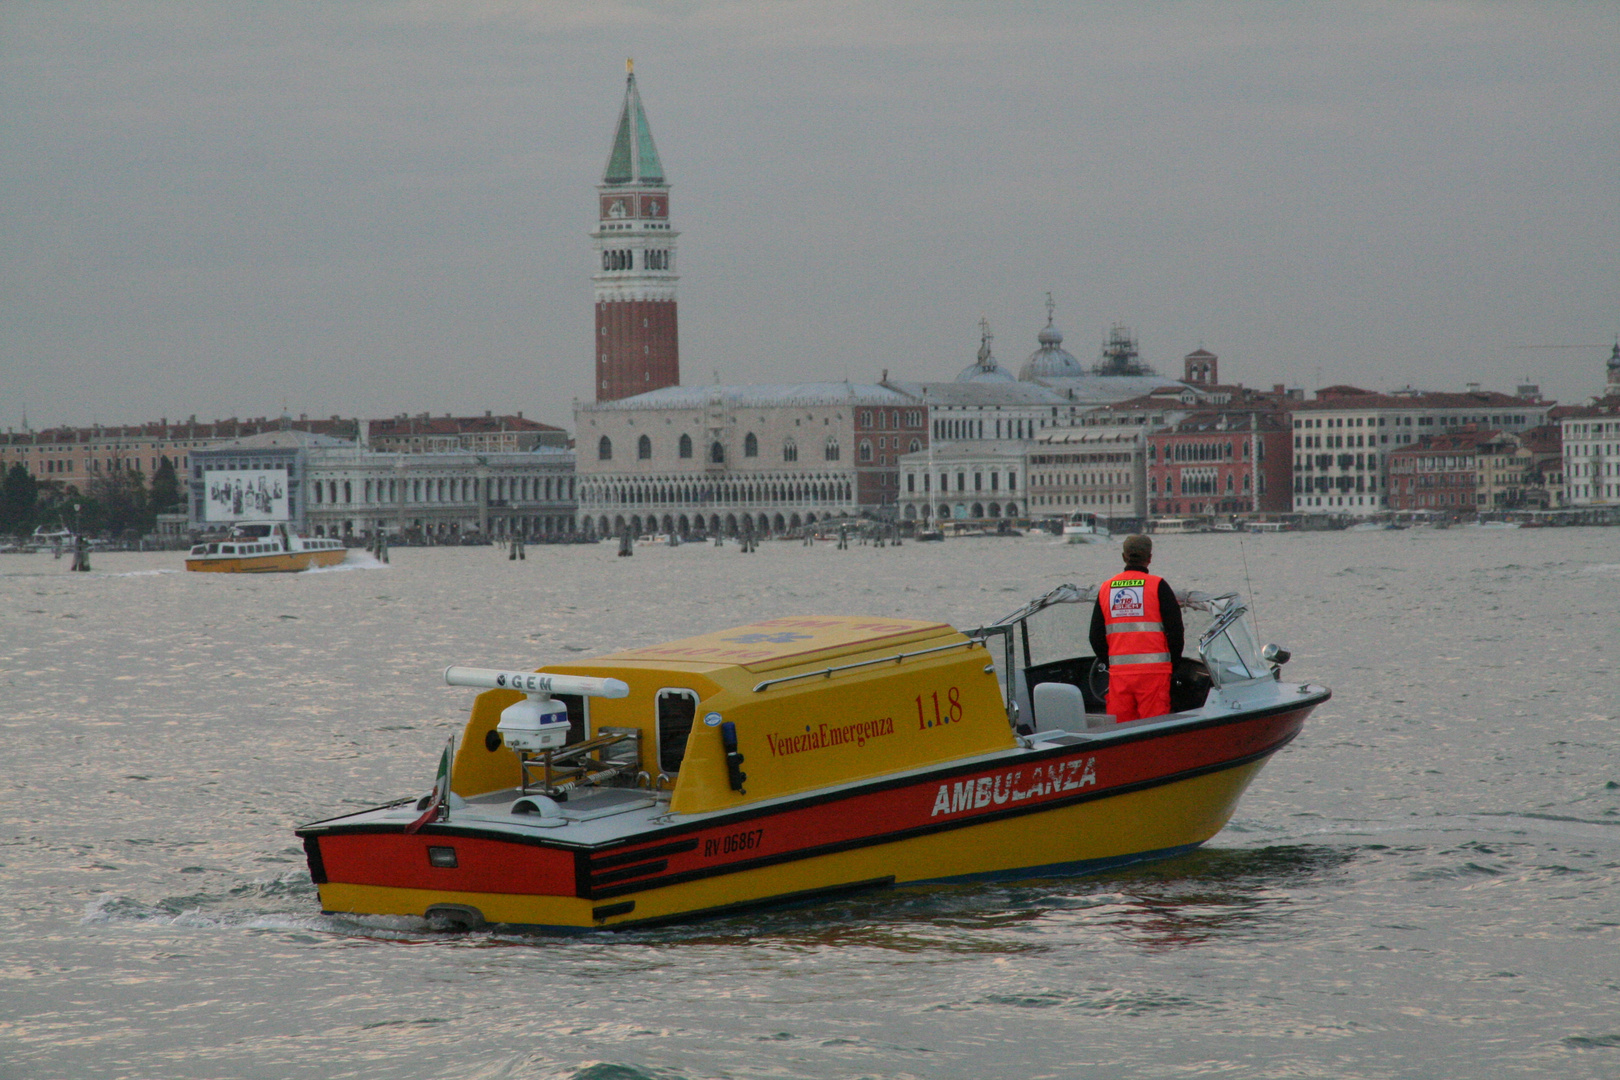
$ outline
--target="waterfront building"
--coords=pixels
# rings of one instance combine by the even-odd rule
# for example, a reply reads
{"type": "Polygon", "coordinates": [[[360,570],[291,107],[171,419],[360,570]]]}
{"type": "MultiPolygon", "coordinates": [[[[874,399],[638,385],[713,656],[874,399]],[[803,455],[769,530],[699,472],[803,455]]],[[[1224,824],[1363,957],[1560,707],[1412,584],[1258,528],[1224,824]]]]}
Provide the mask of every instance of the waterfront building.
{"type": "Polygon", "coordinates": [[[1317,390],[1315,400],[1292,403],[1287,407],[1293,441],[1293,511],[1303,514],[1366,517],[1388,511],[1388,455],[1404,446],[1415,444],[1424,436],[1454,433],[1466,425],[1518,433],[1543,425],[1553,404],[1541,399],[1536,387],[1523,387],[1517,396],[1471,388],[1463,393],[1433,393],[1405,390],[1384,394],[1344,385],[1317,390]]]}
{"type": "Polygon", "coordinates": [[[1246,515],[1287,512],[1291,507],[1289,429],[1274,400],[1265,407],[1198,409],[1151,433],[1147,438],[1148,494],[1150,512],[1155,516],[1246,515]]]}
{"type": "Polygon", "coordinates": [[[1027,441],[1014,439],[950,442],[934,450],[903,455],[900,459],[899,479],[902,486],[899,502],[901,520],[928,524],[949,521],[1001,522],[1029,515],[1022,477],[1026,474],[1027,441]]]}
{"type": "Polygon", "coordinates": [[[576,506],[572,451],[548,446],[524,452],[425,451],[408,453],[371,451],[355,442],[293,429],[266,432],[193,452],[189,472],[188,525],[193,532],[221,531],[244,522],[287,521],[294,530],[310,535],[358,540],[382,534],[436,544],[488,538],[563,539],[573,534],[576,506]]]}
{"type": "Polygon", "coordinates": [[[579,527],[599,536],[631,533],[771,534],[879,507],[878,496],[896,489],[881,474],[894,471],[887,439],[916,439],[926,431],[922,415],[906,416],[921,409],[911,397],[881,384],[811,383],[795,385],[672,387],[616,401],[575,405],[579,490],[579,527]],[[895,435],[877,423],[890,424],[898,411],[901,426],[895,435]]]}
{"type": "Polygon", "coordinates": [[[1183,382],[1158,387],[1145,395],[1090,410],[1080,421],[1084,427],[1136,426],[1145,432],[1147,512],[1156,516],[1276,513],[1290,510],[1289,473],[1291,459],[1284,409],[1300,395],[1278,384],[1268,392],[1219,382],[1217,356],[1201,347],[1183,358],[1183,382]]]}
{"type": "Polygon", "coordinates": [[[625,93],[606,168],[597,189],[598,225],[591,235],[598,265],[593,277],[595,300],[595,400],[601,403],[680,384],[676,295],[676,233],[671,226],[670,189],[638,92],[632,64],[627,63],[625,93]]]}
{"type": "MultiPolygon", "coordinates": [[[[856,474],[856,504],[862,511],[893,518],[900,498],[899,460],[904,454],[920,452],[930,441],[926,403],[913,400],[904,405],[875,403],[856,408],[854,431],[856,474]]],[[[886,369],[878,386],[884,389],[906,394],[890,383],[886,369]]]]}
{"type": "Polygon", "coordinates": [[[1563,452],[1564,504],[1573,507],[1606,506],[1620,505],[1620,394],[1595,400],[1591,405],[1559,409],[1557,419],[1560,428],[1563,452]]]}
{"type": "Polygon", "coordinates": [[[1522,432],[1499,432],[1494,439],[1481,443],[1478,455],[1479,484],[1477,504],[1484,512],[1500,512],[1523,509],[1544,510],[1563,505],[1561,435],[1557,425],[1549,424],[1522,432]]]}
{"type": "Polygon", "coordinates": [[[1035,437],[1053,423],[1067,423],[1067,412],[1076,406],[1047,388],[1009,379],[984,380],[973,378],[970,371],[950,382],[885,382],[906,394],[917,405],[926,424],[921,440],[906,440],[907,451],[895,461],[899,520],[929,522],[941,517],[958,519],[1016,519],[1028,513],[1020,482],[1025,452],[1035,437]]]}
{"type": "Polygon", "coordinates": [[[487,410],[482,417],[454,417],[448,414],[435,418],[426,413],[369,421],[365,424],[366,444],[375,451],[408,453],[465,451],[480,452],[526,452],[541,447],[568,448],[569,436],[563,429],[524,418],[522,413],[498,416],[487,410]]]}
{"type": "Polygon", "coordinates": [[[1428,436],[1388,454],[1389,479],[1388,508],[1396,511],[1426,510],[1465,514],[1547,509],[1566,504],[1562,492],[1558,429],[1552,424],[1519,433],[1477,429],[1470,426],[1449,434],[1428,436]]]}
{"type": "Polygon", "coordinates": [[[1593,398],[1588,405],[1555,408],[1552,418],[1560,430],[1563,454],[1564,492],[1565,504],[1573,507],[1620,506],[1620,341],[1616,341],[1607,363],[1604,396],[1593,398]]]}
{"type": "Polygon", "coordinates": [[[1390,451],[1387,456],[1388,479],[1387,508],[1398,511],[1427,510],[1459,515],[1475,513],[1486,504],[1487,494],[1481,489],[1481,455],[1506,450],[1502,432],[1466,428],[1457,431],[1422,436],[1419,441],[1390,451]]]}
{"type": "Polygon", "coordinates": [[[166,458],[182,477],[188,470],[189,455],[196,450],[267,431],[292,429],[353,439],[358,422],[333,416],[328,420],[256,418],[247,420],[231,419],[199,423],[194,416],[185,421],[85,427],[61,426],[38,431],[30,430],[0,434],[0,472],[19,462],[39,480],[85,489],[92,480],[118,473],[140,471],[149,482],[166,458]]]}
{"type": "MultiPolygon", "coordinates": [[[[1121,456],[1131,456],[1117,444],[1140,439],[1140,430],[1119,439],[1074,437],[1075,429],[1094,425],[1126,402],[1153,399],[1153,422],[1163,421],[1158,394],[1179,405],[1198,396],[1191,388],[1107,358],[1089,370],[1062,348],[1063,334],[1054,326],[1052,300],[1048,297],[1046,326],[1037,334],[1038,347],[1024,362],[1016,379],[994,360],[988,326],[981,321],[981,344],[977,359],[950,382],[889,382],[925,405],[929,428],[927,446],[900,459],[900,518],[925,523],[943,515],[960,519],[978,505],[987,519],[1058,517],[1082,507],[1118,517],[1140,518],[1142,477],[1119,467],[1121,456]],[[1009,487],[994,488],[994,497],[962,498],[954,486],[943,500],[940,484],[1019,484],[1021,473],[1030,480],[1021,497],[1009,497],[1009,487]]],[[[1133,427],[1144,428],[1147,419],[1136,415],[1133,427]]]]}
{"type": "Polygon", "coordinates": [[[1047,430],[1039,434],[1027,450],[1029,516],[1033,519],[1063,519],[1077,512],[1089,512],[1119,528],[1138,528],[1148,513],[1146,440],[1148,430],[1143,426],[1097,425],[1047,430]]]}

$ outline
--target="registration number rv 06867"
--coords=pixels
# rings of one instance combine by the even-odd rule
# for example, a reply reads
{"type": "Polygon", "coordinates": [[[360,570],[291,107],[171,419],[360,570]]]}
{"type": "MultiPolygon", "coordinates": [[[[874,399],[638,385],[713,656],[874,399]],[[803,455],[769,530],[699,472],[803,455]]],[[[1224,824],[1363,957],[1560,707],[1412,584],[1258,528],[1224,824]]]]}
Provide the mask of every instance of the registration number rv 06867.
{"type": "Polygon", "coordinates": [[[709,857],[726,854],[733,854],[757,849],[762,841],[764,831],[762,828],[748,831],[729,834],[720,837],[704,839],[702,856],[709,857]]]}

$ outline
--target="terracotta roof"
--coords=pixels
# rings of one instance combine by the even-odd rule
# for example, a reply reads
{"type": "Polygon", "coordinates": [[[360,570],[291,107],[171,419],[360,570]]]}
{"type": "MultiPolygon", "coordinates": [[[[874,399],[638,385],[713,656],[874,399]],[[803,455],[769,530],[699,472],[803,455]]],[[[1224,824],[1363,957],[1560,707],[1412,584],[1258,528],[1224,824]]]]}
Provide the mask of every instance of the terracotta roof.
{"type": "Polygon", "coordinates": [[[1502,432],[1496,429],[1474,430],[1465,428],[1453,432],[1424,436],[1416,443],[1409,444],[1387,452],[1388,457],[1401,457],[1439,453],[1462,453],[1477,452],[1480,447],[1502,437],[1502,432]]]}
{"type": "Polygon", "coordinates": [[[429,416],[401,417],[368,421],[369,432],[373,438],[406,435],[456,435],[472,433],[509,432],[536,432],[559,431],[563,429],[517,416],[499,416],[487,415],[471,417],[429,416]]]}
{"type": "Polygon", "coordinates": [[[1208,434],[1217,435],[1246,434],[1250,432],[1249,416],[1258,416],[1258,433],[1282,431],[1285,423],[1277,412],[1253,409],[1241,409],[1213,406],[1191,412],[1166,430],[1157,434],[1208,434]]]}
{"type": "Polygon", "coordinates": [[[1317,391],[1317,400],[1294,403],[1288,411],[1341,411],[1347,409],[1454,409],[1464,408],[1545,407],[1551,403],[1539,399],[1531,400],[1495,391],[1429,392],[1395,395],[1335,387],[1317,391]]]}
{"type": "Polygon", "coordinates": [[[1524,431],[1520,436],[1525,446],[1536,454],[1561,454],[1562,444],[1562,437],[1561,425],[1549,424],[1524,431]]]}
{"type": "Polygon", "coordinates": [[[1569,418],[1582,418],[1620,415],[1620,395],[1610,395],[1603,398],[1596,398],[1588,405],[1557,406],[1549,412],[1549,420],[1561,420],[1569,418]]]}

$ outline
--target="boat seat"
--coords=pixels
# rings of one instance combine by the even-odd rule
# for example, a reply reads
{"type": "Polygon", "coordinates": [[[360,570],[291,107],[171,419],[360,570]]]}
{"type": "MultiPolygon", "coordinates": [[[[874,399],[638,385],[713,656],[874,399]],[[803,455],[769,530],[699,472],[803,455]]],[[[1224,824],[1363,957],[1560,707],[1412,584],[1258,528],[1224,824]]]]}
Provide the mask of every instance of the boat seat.
{"type": "Polygon", "coordinates": [[[1084,700],[1080,688],[1069,683],[1053,682],[1041,682],[1034,687],[1033,704],[1037,730],[1047,731],[1057,729],[1072,731],[1084,731],[1088,727],[1084,700]]]}

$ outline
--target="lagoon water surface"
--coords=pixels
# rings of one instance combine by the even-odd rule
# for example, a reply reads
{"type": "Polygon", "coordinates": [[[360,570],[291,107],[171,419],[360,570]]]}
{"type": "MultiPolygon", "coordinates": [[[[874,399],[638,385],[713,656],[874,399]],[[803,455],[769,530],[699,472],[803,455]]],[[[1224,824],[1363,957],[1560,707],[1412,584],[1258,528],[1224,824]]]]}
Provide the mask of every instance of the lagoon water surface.
{"type": "Polygon", "coordinates": [[[917,887],[652,931],[551,938],[498,933],[436,934],[413,922],[323,916],[292,830],[298,823],[428,790],[443,740],[464,721],[472,692],[441,686],[445,665],[530,666],[791,613],[852,613],[984,623],[1059,582],[1093,583],[1117,568],[1116,545],[1070,546],[1045,538],[962,540],[879,549],[763,543],[755,554],[697,544],[616,558],[614,545],[532,549],[521,563],[492,548],[395,549],[392,563],[265,577],[179,573],[181,554],[98,554],[88,575],[46,555],[0,556],[0,1078],[402,1078],[1289,1077],[1617,1077],[1620,1066],[1620,529],[1457,530],[1161,538],[1153,565],[1178,587],[1252,591],[1261,635],[1294,650],[1287,677],[1328,684],[1336,694],[1258,777],[1228,828],[1197,854],[1124,874],[991,885],[917,887]]]}

